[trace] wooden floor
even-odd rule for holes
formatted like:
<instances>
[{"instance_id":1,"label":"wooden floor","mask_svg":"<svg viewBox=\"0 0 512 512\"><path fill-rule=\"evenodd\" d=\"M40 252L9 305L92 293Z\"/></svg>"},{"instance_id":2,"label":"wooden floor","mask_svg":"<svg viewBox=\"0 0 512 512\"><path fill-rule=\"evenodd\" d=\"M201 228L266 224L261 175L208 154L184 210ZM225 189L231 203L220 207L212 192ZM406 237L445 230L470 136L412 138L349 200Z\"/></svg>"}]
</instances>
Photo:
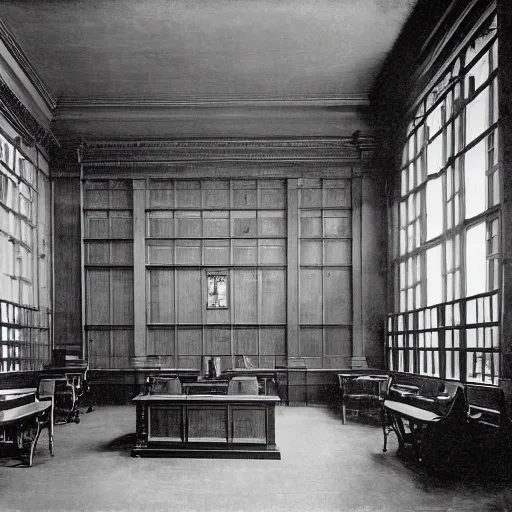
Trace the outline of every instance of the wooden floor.
<instances>
[{"instance_id":1,"label":"wooden floor","mask_svg":"<svg viewBox=\"0 0 512 512\"><path fill-rule=\"evenodd\" d=\"M90 414L83 414L81 423L55 426L55 458L49 456L46 435L41 437L32 468L16 467L14 461L0 462L0 511L10 511L209 511L229 512L242 511L355 511L359 512L432 511L469 511L511 510L491 507L506 491L506 485L481 482L462 482L455 479L428 476L422 469L404 462L396 456L396 440L392 438L389 452L383 453L380 427L350 420L343 426L337 412L315 407L277 407L276 436L282 455L282 461L182 459L139 459L130 457L130 443L135 425L135 410L132 406L98 408Z\"/></svg>"}]
</instances>

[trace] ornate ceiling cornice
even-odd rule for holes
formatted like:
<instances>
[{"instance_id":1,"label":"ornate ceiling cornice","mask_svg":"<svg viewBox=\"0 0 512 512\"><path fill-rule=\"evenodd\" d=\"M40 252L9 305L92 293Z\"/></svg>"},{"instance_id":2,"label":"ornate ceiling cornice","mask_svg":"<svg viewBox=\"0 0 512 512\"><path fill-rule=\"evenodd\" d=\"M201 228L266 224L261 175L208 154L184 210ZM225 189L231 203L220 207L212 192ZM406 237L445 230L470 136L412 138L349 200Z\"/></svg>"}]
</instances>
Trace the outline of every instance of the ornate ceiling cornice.
<instances>
[{"instance_id":1,"label":"ornate ceiling cornice","mask_svg":"<svg viewBox=\"0 0 512 512\"><path fill-rule=\"evenodd\" d=\"M362 144L369 145L371 137L349 137L348 138L316 139L243 139L201 140L151 141L119 141L113 142L93 141L85 142L81 156L83 165L108 165L114 163L120 166L145 165L168 163L205 162L246 162L250 161L279 162L337 161L342 162L361 160Z\"/></svg>"},{"instance_id":2,"label":"ornate ceiling cornice","mask_svg":"<svg viewBox=\"0 0 512 512\"><path fill-rule=\"evenodd\" d=\"M52 132L42 126L24 105L11 90L0 75L0 111L8 120L18 132L28 145L32 145L36 143L43 147L48 153L53 146L58 146L58 143Z\"/></svg>"},{"instance_id":3,"label":"ornate ceiling cornice","mask_svg":"<svg viewBox=\"0 0 512 512\"><path fill-rule=\"evenodd\" d=\"M5 45L17 63L22 69L32 84L46 103L50 110L52 110L56 107L57 103L56 99L48 87L43 82L34 69L24 52L11 34L1 19L0 20L0 39Z\"/></svg>"}]
</instances>

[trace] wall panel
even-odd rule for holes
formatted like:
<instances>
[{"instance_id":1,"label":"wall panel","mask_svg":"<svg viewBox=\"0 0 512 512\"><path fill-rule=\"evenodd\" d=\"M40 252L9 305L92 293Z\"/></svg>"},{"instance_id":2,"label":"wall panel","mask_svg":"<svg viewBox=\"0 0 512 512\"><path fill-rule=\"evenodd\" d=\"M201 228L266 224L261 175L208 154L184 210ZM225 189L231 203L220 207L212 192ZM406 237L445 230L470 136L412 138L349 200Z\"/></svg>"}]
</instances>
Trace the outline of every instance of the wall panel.
<instances>
[{"instance_id":1,"label":"wall panel","mask_svg":"<svg viewBox=\"0 0 512 512\"><path fill-rule=\"evenodd\" d=\"M148 355L158 356L162 365L203 368L208 356L220 357L223 366L243 364L243 356L254 365L270 367L286 364L287 352L288 279L289 241L288 216L290 211L287 179L145 179L137 178L137 219L145 217L144 225L133 223L132 185L126 180L87 180L84 210L85 239L86 313L86 331L101 340L96 349L90 347L92 364L115 368L129 365L134 352L134 322L138 325L135 331L146 336L137 346ZM299 275L296 302L298 306L296 347L312 367L328 366L350 354L351 332L351 213L350 180L322 179L294 179L295 201L293 205L297 240L295 264ZM213 272L227 273L227 308L207 308L207 276ZM146 313L134 317L134 270L146 280Z\"/></svg>"}]
</instances>

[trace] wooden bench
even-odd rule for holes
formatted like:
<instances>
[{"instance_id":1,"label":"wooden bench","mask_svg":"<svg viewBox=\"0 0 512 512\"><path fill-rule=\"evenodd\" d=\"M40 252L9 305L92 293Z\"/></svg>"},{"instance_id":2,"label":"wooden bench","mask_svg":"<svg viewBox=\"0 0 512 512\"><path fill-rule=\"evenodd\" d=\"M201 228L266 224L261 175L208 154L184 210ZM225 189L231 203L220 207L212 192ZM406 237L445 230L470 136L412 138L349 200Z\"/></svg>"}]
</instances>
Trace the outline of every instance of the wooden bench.
<instances>
[{"instance_id":1,"label":"wooden bench","mask_svg":"<svg viewBox=\"0 0 512 512\"><path fill-rule=\"evenodd\" d=\"M431 381L424 384L420 381L407 384L403 382L397 382L393 379L390 384L388 394L384 402L381 417L384 440L383 452L387 451L387 437L392 431L396 434L399 446L399 452L403 453L410 449L417 460L433 460L438 456L439 451L451 443L464 428L467 421L467 406L463 386L455 383L446 384L440 381Z\"/></svg>"},{"instance_id":2,"label":"wooden bench","mask_svg":"<svg viewBox=\"0 0 512 512\"><path fill-rule=\"evenodd\" d=\"M1 447L4 452L11 452L10 456L20 460L30 467L33 462L33 457L42 428L48 428L49 446L51 456L54 456L53 445L53 436L52 403L48 401L41 402L36 401L34 402L0 411L0 430L2 438L0 443Z\"/></svg>"}]
</instances>

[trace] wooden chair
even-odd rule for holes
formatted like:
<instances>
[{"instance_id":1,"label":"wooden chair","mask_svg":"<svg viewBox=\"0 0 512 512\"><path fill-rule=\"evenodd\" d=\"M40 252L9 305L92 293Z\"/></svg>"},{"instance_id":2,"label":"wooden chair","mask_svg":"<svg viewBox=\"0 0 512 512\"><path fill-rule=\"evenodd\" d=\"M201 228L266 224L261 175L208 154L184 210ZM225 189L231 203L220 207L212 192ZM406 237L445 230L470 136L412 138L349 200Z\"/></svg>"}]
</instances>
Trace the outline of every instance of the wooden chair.
<instances>
[{"instance_id":1,"label":"wooden chair","mask_svg":"<svg viewBox=\"0 0 512 512\"><path fill-rule=\"evenodd\" d=\"M259 393L258 382L256 377L246 376L236 376L231 379L228 386L228 395L258 395Z\"/></svg>"},{"instance_id":2,"label":"wooden chair","mask_svg":"<svg viewBox=\"0 0 512 512\"><path fill-rule=\"evenodd\" d=\"M178 377L165 378L161 377L154 377L151 382L150 387L150 393L153 394L159 395L178 394L182 394L182 388L181 383Z\"/></svg>"}]
</instances>

